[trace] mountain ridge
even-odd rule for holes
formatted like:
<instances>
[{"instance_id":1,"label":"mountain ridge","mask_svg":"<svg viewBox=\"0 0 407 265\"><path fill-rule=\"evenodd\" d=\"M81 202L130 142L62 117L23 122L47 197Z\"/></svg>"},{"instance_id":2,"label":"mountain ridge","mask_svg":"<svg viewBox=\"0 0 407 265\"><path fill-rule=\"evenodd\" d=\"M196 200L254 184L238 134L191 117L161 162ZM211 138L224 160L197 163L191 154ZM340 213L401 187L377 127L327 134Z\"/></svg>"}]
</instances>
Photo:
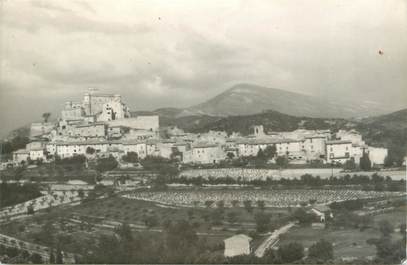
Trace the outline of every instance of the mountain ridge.
<instances>
[{"instance_id":1,"label":"mountain ridge","mask_svg":"<svg viewBox=\"0 0 407 265\"><path fill-rule=\"evenodd\" d=\"M185 115L199 115L201 114L215 116L226 116L249 115L269 110L277 110L280 112L295 116L303 116L319 118L355 118L382 114L392 111L376 102L358 100L358 102L344 98L337 98L333 99L314 96L284 90L245 83L235 85L214 97L202 103L184 109Z\"/></svg>"}]
</instances>

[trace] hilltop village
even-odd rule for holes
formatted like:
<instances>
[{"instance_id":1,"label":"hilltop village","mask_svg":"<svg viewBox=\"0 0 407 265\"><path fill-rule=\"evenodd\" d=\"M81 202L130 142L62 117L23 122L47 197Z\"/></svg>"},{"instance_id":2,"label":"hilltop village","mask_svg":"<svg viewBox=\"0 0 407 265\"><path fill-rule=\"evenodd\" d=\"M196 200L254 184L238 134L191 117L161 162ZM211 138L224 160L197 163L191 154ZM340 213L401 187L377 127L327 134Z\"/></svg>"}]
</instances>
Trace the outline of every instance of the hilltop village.
<instances>
[{"instance_id":1,"label":"hilltop village","mask_svg":"<svg viewBox=\"0 0 407 265\"><path fill-rule=\"evenodd\" d=\"M112 156L119 161L125 155L131 152L137 154L138 158L142 159L148 156L153 156L167 158L177 158L183 164L215 164L226 159L233 159L241 157L254 157L267 150L272 150L271 162L280 157L284 157L292 164L305 164L317 161L329 164L343 164L351 159L357 166L363 156L367 156L369 163L373 166L382 166L387 155L387 149L383 148L368 146L357 131L347 131L343 130L333 133L329 130L311 130L299 129L287 132L264 132L263 125L253 126L251 135L245 136L234 133L230 135L222 131L212 131L198 134L188 133L176 127L160 128L159 115L140 115L132 118L129 107L122 101L121 95L85 93L82 102L67 101L56 122L50 122L32 123L30 130L30 141L25 148L13 152L13 161L15 165L25 164L29 161L37 161L48 162L58 157L62 159L84 154L89 159L100 157Z\"/></svg>"}]
</instances>

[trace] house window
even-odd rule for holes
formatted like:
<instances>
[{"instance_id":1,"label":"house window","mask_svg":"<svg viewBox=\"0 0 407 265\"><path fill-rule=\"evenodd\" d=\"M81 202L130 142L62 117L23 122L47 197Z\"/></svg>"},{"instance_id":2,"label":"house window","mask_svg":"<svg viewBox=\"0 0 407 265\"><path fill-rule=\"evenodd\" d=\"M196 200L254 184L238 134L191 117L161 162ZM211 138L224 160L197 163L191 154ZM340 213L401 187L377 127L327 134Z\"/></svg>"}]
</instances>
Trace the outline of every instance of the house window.
<instances>
[{"instance_id":1,"label":"house window","mask_svg":"<svg viewBox=\"0 0 407 265\"><path fill-rule=\"evenodd\" d=\"M331 159L334 158L334 154L332 153L330 153L330 157Z\"/></svg>"},{"instance_id":2,"label":"house window","mask_svg":"<svg viewBox=\"0 0 407 265\"><path fill-rule=\"evenodd\" d=\"M348 157L350 156L349 152L346 152L345 155L345 157L349 158Z\"/></svg>"}]
</instances>

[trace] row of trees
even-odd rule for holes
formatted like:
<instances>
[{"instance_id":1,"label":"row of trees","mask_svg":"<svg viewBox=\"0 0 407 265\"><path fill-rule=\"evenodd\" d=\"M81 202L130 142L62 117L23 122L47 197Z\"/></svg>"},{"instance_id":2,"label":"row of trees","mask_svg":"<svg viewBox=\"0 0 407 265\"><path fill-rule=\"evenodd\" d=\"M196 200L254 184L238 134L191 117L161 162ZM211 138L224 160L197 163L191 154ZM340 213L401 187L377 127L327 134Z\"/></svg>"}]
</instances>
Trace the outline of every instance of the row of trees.
<instances>
[{"instance_id":1,"label":"row of trees","mask_svg":"<svg viewBox=\"0 0 407 265\"><path fill-rule=\"evenodd\" d=\"M278 179L267 178L264 180L261 179L247 180L240 177L236 178L227 176L225 177L211 177L205 178L201 176L195 177L191 177L181 176L169 178L167 179L169 183L177 183L200 186L204 184L210 184L214 185L219 184L231 184L263 186L275 186L279 185L288 186L295 186L293 187L303 186L320 187L326 185L340 186L345 185L361 185L364 190L374 190L381 191L383 190L398 191L405 189L405 180L403 179L398 181L392 180L390 176L384 177L375 173L371 176L363 175L354 175L352 176L348 174L343 176L326 178L324 179L318 176L314 176L306 173L299 178L288 179L284 178Z\"/></svg>"},{"instance_id":2,"label":"row of trees","mask_svg":"<svg viewBox=\"0 0 407 265\"><path fill-rule=\"evenodd\" d=\"M113 263L118 264L141 263L208 263L208 260L201 259L200 255L210 250L205 241L199 239L193 226L185 220L175 222L167 222L164 228L163 234L157 235L160 238L143 233L133 233L128 225L124 224L118 227L115 231L115 235L112 236L104 235L100 237L97 244L90 246L91 250L86 252L81 262L88 263Z\"/></svg>"}]
</instances>

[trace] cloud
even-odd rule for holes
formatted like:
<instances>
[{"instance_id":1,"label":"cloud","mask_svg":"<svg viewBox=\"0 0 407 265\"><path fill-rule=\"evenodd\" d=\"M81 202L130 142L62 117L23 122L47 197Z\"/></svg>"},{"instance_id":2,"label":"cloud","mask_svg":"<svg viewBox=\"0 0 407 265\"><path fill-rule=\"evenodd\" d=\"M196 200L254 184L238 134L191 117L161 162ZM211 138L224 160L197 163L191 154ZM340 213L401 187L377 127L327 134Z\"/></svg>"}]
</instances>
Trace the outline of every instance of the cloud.
<instances>
[{"instance_id":1,"label":"cloud","mask_svg":"<svg viewBox=\"0 0 407 265\"><path fill-rule=\"evenodd\" d=\"M401 0L357 0L350 2L335 0L288 1L284 0L266 1L166 1L162 0L142 1L119 0L114 2L101 0L75 1L6 1L2 3L0 50L1 58L0 97L7 96L3 109L7 115L0 115L0 121L8 126L29 122L32 117L49 110L57 112L60 104L70 98L78 99L87 87L97 87L105 92L120 93L133 109L152 109L165 106L184 107L199 103L221 92L236 83L245 82L309 94L318 94L333 97L346 97L350 95L372 101L381 101L393 108L406 107L407 97L405 91L407 77L404 73L407 66L407 13L406 2ZM35 111L23 109L17 113L13 106L19 102L28 106L27 102L51 102L36 106ZM378 50L384 50L384 55L378 55Z\"/></svg>"},{"instance_id":2,"label":"cloud","mask_svg":"<svg viewBox=\"0 0 407 265\"><path fill-rule=\"evenodd\" d=\"M93 10L90 6L78 1L73 1L69 8L52 1L30 1L26 3L8 3L4 4L4 15L2 22L7 26L25 30L29 32L36 32L44 28L49 28L54 30L61 34L66 34L78 32L93 33L100 33L112 35L117 34L133 34L146 33L150 31L149 25L138 23L130 24L113 21L105 21L94 15L87 15L89 10ZM67 5L68 1L61 1L57 3L63 3ZM75 10L78 5L82 9ZM26 19L21 19L23 17Z\"/></svg>"}]
</instances>

